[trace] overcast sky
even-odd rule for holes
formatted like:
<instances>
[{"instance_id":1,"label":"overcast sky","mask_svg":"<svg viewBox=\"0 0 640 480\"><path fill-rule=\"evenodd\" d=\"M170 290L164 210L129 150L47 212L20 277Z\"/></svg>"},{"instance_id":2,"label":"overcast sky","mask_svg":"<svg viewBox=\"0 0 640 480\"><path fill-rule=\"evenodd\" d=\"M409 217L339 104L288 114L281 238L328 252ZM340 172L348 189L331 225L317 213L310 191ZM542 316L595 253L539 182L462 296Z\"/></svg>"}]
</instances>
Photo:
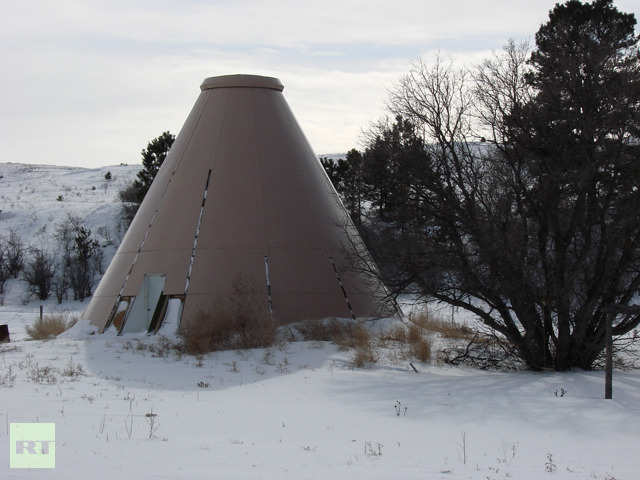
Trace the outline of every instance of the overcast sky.
<instances>
[{"instance_id":1,"label":"overcast sky","mask_svg":"<svg viewBox=\"0 0 640 480\"><path fill-rule=\"evenodd\" d=\"M317 154L341 153L361 146L363 126L383 115L386 92L419 56L429 61L437 51L467 64L477 62L511 38L531 40L541 23L545 22L555 0L337 0L0 0L0 122L1 162L33 163L91 167L140 162L140 150L166 129L177 135L194 103L204 77L241 73L276 76L285 84L284 95ZM616 0L618 9L640 16L640 0Z\"/></svg>"}]
</instances>

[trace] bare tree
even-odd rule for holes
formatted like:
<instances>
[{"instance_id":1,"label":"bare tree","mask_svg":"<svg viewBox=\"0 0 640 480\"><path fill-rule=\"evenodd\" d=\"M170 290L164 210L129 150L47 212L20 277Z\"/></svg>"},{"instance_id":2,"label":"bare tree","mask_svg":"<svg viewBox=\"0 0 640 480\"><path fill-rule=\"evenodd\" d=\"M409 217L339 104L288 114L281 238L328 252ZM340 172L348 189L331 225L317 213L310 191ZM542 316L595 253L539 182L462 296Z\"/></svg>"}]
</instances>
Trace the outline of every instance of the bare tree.
<instances>
[{"instance_id":1,"label":"bare tree","mask_svg":"<svg viewBox=\"0 0 640 480\"><path fill-rule=\"evenodd\" d=\"M69 273L70 285L74 293L74 299L82 301L85 298L91 295L95 280L96 272L102 269L102 253L98 241L92 237L91 231L79 225L75 232L74 242L69 267Z\"/></svg>"},{"instance_id":2,"label":"bare tree","mask_svg":"<svg viewBox=\"0 0 640 480\"><path fill-rule=\"evenodd\" d=\"M6 248L6 241L4 237L0 235L0 293L4 293L4 285L7 280L11 277L9 270L7 259Z\"/></svg>"},{"instance_id":3,"label":"bare tree","mask_svg":"<svg viewBox=\"0 0 640 480\"><path fill-rule=\"evenodd\" d=\"M66 294L68 287L73 291L74 300L82 300L91 295L95 281L96 273L103 271L103 253L98 242L92 235L91 231L85 228L78 217L70 216L66 220L56 226L55 238L61 254L60 267L53 281L53 287L59 303Z\"/></svg>"},{"instance_id":4,"label":"bare tree","mask_svg":"<svg viewBox=\"0 0 640 480\"><path fill-rule=\"evenodd\" d=\"M29 284L33 292L38 295L39 300L46 300L49 296L56 268L56 264L55 260L51 254L43 248L33 247L31 250L31 257L27 262L24 269L24 278Z\"/></svg>"},{"instance_id":5,"label":"bare tree","mask_svg":"<svg viewBox=\"0 0 640 480\"><path fill-rule=\"evenodd\" d=\"M16 278L22 270L24 266L25 252L25 246L19 234L11 228L9 236L6 240L5 252L6 258L6 263L9 274Z\"/></svg>"},{"instance_id":6,"label":"bare tree","mask_svg":"<svg viewBox=\"0 0 640 480\"><path fill-rule=\"evenodd\" d=\"M531 47L528 42L517 43L511 38L501 51L494 52L492 57L484 60L480 66L472 71L473 83L471 87L473 91L475 103L474 113L477 119L478 134L481 138L485 137L495 146L502 146L509 137L508 121L513 118L513 113L531 100L534 92L531 86L525 79L525 75L531 72L531 68L527 62L531 53Z\"/></svg>"},{"instance_id":7,"label":"bare tree","mask_svg":"<svg viewBox=\"0 0 640 480\"><path fill-rule=\"evenodd\" d=\"M556 6L536 37L537 49L530 55L526 45L510 44L471 73L437 57L433 65L419 60L390 92L389 110L411 122L424 140L429 159L424 163L425 171L408 179L412 195L407 197L421 220L412 228L412 248L406 258L405 283L409 280L428 296L472 312L488 326L509 340L523 360L533 368L590 368L605 345L605 307L611 303L629 304L640 290L640 166L640 64L633 15L619 13L609 0L597 0L591 5L573 1ZM614 335L626 334L640 323L638 315L627 315L614 325ZM406 240L398 228L395 240L401 244ZM420 228L421 240L415 243L415 229Z\"/></svg>"}]
</instances>

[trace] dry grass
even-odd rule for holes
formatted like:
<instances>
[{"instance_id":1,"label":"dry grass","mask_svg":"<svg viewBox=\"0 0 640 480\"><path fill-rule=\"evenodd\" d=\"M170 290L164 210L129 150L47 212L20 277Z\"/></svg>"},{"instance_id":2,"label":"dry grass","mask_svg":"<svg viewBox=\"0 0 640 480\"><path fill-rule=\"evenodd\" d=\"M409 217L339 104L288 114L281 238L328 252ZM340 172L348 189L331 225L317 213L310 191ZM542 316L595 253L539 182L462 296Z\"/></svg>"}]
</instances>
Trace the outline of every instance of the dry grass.
<instances>
[{"instance_id":1,"label":"dry grass","mask_svg":"<svg viewBox=\"0 0 640 480\"><path fill-rule=\"evenodd\" d=\"M449 321L444 320L443 318L428 311L424 311L417 313L413 312L409 316L410 322L416 327L425 331L437 333L444 338L456 340L462 340L471 341L477 333L465 326L455 324Z\"/></svg>"},{"instance_id":2,"label":"dry grass","mask_svg":"<svg viewBox=\"0 0 640 480\"><path fill-rule=\"evenodd\" d=\"M380 333L373 334L366 324L352 321L333 318L298 322L287 327L287 333L276 335L276 329L264 301L264 295L259 293L251 282L239 277L233 285L233 294L225 301L220 302L214 311L200 312L184 321L179 333L181 341L178 347L182 352L197 355L220 350L238 350L270 347L277 341L290 341L331 342L352 353L349 363L352 368L364 368L379 361L382 356L387 356L393 361L419 361L423 363L431 362L433 356L432 343L434 336L457 340L471 340L475 333L466 327L452 324L427 311L413 314L409 317L409 322L398 322Z\"/></svg>"},{"instance_id":3,"label":"dry grass","mask_svg":"<svg viewBox=\"0 0 640 480\"><path fill-rule=\"evenodd\" d=\"M296 333L298 338L307 341L332 342L343 349L352 351L349 363L352 368L364 368L378 362L383 355L390 355L393 361L401 361L415 359L424 363L431 361L431 345L430 332L421 325L411 323L407 324L399 322L391 327L373 335L364 323L359 323L348 320L326 319L324 320L311 320L297 323L291 326L291 330Z\"/></svg>"},{"instance_id":4,"label":"dry grass","mask_svg":"<svg viewBox=\"0 0 640 480\"><path fill-rule=\"evenodd\" d=\"M396 323L390 328L386 330L381 333L379 339L383 344L390 343L404 344L408 342L408 335L409 331L406 326L402 323Z\"/></svg>"},{"instance_id":5,"label":"dry grass","mask_svg":"<svg viewBox=\"0 0 640 480\"><path fill-rule=\"evenodd\" d=\"M195 316L187 321L185 325L182 325L178 331L178 335L180 342L178 346L180 351L186 353L193 355L199 355L211 351L210 344L211 342L210 337L213 332L212 326L209 320L209 315L202 311L198 311Z\"/></svg>"},{"instance_id":6,"label":"dry grass","mask_svg":"<svg viewBox=\"0 0 640 480\"><path fill-rule=\"evenodd\" d=\"M451 322L429 312L425 311L409 316L412 324L442 338L450 341L448 347L438 351L435 361L455 365L461 364L483 368L517 369L519 364L515 347L505 339L493 333L488 333ZM413 352L416 357L420 358L420 349Z\"/></svg>"},{"instance_id":7,"label":"dry grass","mask_svg":"<svg viewBox=\"0 0 640 480\"><path fill-rule=\"evenodd\" d=\"M238 277L233 285L233 292L226 301L221 302L214 311L206 312L200 311L192 318L186 320L180 329L181 349L190 354L202 354L207 352L223 350L261 348L271 346L276 338L276 328L260 295L256 294L255 285L242 277Z\"/></svg>"},{"instance_id":8,"label":"dry grass","mask_svg":"<svg viewBox=\"0 0 640 480\"><path fill-rule=\"evenodd\" d=\"M219 312L200 312L184 327L180 329L179 334L182 350L190 354L201 354L213 351L241 349L262 348L273 345L276 337L276 331L270 319L262 321L258 318L251 318L249 323L246 318L236 316L228 312Z\"/></svg>"},{"instance_id":9,"label":"dry grass","mask_svg":"<svg viewBox=\"0 0 640 480\"><path fill-rule=\"evenodd\" d=\"M363 368L377 362L380 356L379 351L375 343L367 329L359 324L353 331L350 344L354 351L350 360L350 366L357 368Z\"/></svg>"},{"instance_id":10,"label":"dry grass","mask_svg":"<svg viewBox=\"0 0 640 480\"><path fill-rule=\"evenodd\" d=\"M43 340L52 339L70 328L77 323L78 318L67 313L56 313L54 314L47 314L42 318L38 318L36 322L31 326L26 326L26 332L32 340Z\"/></svg>"},{"instance_id":11,"label":"dry grass","mask_svg":"<svg viewBox=\"0 0 640 480\"><path fill-rule=\"evenodd\" d=\"M426 363L431 361L431 350L432 342L428 330L419 325L412 323L406 324L398 323L380 335L379 340L380 345L389 348L394 351L394 357L397 361L415 358L421 362Z\"/></svg>"},{"instance_id":12,"label":"dry grass","mask_svg":"<svg viewBox=\"0 0 640 480\"><path fill-rule=\"evenodd\" d=\"M291 329L301 340L306 341L333 342L340 345L348 344L353 335L353 331L355 327L354 323L350 321L339 320L334 318L328 319L306 320L291 325Z\"/></svg>"},{"instance_id":13,"label":"dry grass","mask_svg":"<svg viewBox=\"0 0 640 480\"><path fill-rule=\"evenodd\" d=\"M410 348L412 353L412 356L418 359L421 363L426 363L431 361L431 343L429 339L425 338L421 338L415 342L410 344Z\"/></svg>"},{"instance_id":14,"label":"dry grass","mask_svg":"<svg viewBox=\"0 0 640 480\"><path fill-rule=\"evenodd\" d=\"M431 347L432 343L429 337L429 330L424 325L417 323L411 323L407 330L407 341L409 348L410 355L416 358L423 363L431 362Z\"/></svg>"}]
</instances>

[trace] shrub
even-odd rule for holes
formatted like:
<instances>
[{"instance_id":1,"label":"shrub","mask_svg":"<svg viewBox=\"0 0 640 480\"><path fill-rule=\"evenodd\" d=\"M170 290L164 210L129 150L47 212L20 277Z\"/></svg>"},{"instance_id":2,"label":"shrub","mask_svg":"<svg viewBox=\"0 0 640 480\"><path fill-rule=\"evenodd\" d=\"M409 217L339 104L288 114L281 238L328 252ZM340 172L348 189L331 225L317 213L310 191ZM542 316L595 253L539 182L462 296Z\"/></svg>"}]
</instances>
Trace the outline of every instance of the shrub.
<instances>
[{"instance_id":1,"label":"shrub","mask_svg":"<svg viewBox=\"0 0 640 480\"><path fill-rule=\"evenodd\" d=\"M168 358L170 353L175 350L177 350L175 343L169 338L163 335L157 335L155 341L149 344L148 348L154 358L155 357Z\"/></svg>"},{"instance_id":2,"label":"shrub","mask_svg":"<svg viewBox=\"0 0 640 480\"><path fill-rule=\"evenodd\" d=\"M9 274L18 279L18 274L22 271L24 266L25 250L26 248L21 238L14 230L10 229L9 237L2 243L5 243L4 250L4 255L6 258L6 264Z\"/></svg>"},{"instance_id":3,"label":"shrub","mask_svg":"<svg viewBox=\"0 0 640 480\"><path fill-rule=\"evenodd\" d=\"M193 355L199 355L214 350L211 348L213 329L212 322L209 321L211 316L202 311L198 311L193 318L189 319L187 325L182 325L178 331L178 335L180 342L178 346L181 351Z\"/></svg>"},{"instance_id":4,"label":"shrub","mask_svg":"<svg viewBox=\"0 0 640 480\"><path fill-rule=\"evenodd\" d=\"M14 372L12 362L6 366L4 375L0 376L0 385L8 387L13 387L17 376Z\"/></svg>"},{"instance_id":5,"label":"shrub","mask_svg":"<svg viewBox=\"0 0 640 480\"><path fill-rule=\"evenodd\" d=\"M55 260L51 254L45 250L34 246L32 250L30 259L24 267L23 273L25 280L29 283L31 291L36 294L40 300L46 300L49 296L53 279L55 274L56 267Z\"/></svg>"},{"instance_id":6,"label":"shrub","mask_svg":"<svg viewBox=\"0 0 640 480\"><path fill-rule=\"evenodd\" d=\"M74 364L71 358L62 371L60 372L62 376L69 377L73 380L77 380L80 376L86 376L87 374L82 364L78 363Z\"/></svg>"},{"instance_id":7,"label":"shrub","mask_svg":"<svg viewBox=\"0 0 640 480\"><path fill-rule=\"evenodd\" d=\"M54 367L50 366L43 366L41 367L36 363L29 367L27 374L29 381L40 384L45 384L52 385L56 384L58 380L57 375L57 371Z\"/></svg>"},{"instance_id":8,"label":"shrub","mask_svg":"<svg viewBox=\"0 0 640 480\"><path fill-rule=\"evenodd\" d=\"M26 326L26 332L32 340L44 340L54 338L61 333L72 327L78 321L77 317L70 317L65 313L47 314L42 318L38 318L36 322L31 326Z\"/></svg>"},{"instance_id":9,"label":"shrub","mask_svg":"<svg viewBox=\"0 0 640 480\"><path fill-rule=\"evenodd\" d=\"M4 285L7 280L11 277L11 275L7 258L5 241L4 237L0 234L0 294L4 293Z\"/></svg>"},{"instance_id":10,"label":"shrub","mask_svg":"<svg viewBox=\"0 0 640 480\"><path fill-rule=\"evenodd\" d=\"M125 231L131 223L140 205L138 198L138 189L133 181L122 189L118 191L118 197L122 204L120 214L120 220L124 223Z\"/></svg>"},{"instance_id":11,"label":"shrub","mask_svg":"<svg viewBox=\"0 0 640 480\"><path fill-rule=\"evenodd\" d=\"M214 310L207 312L200 311L190 319L186 319L185 324L178 333L181 340L181 349L187 353L198 354L221 350L259 348L271 346L276 338L276 329L273 321L268 312L261 295L258 295L254 283L239 275L232 285L233 293L226 299L218 304Z\"/></svg>"}]
</instances>

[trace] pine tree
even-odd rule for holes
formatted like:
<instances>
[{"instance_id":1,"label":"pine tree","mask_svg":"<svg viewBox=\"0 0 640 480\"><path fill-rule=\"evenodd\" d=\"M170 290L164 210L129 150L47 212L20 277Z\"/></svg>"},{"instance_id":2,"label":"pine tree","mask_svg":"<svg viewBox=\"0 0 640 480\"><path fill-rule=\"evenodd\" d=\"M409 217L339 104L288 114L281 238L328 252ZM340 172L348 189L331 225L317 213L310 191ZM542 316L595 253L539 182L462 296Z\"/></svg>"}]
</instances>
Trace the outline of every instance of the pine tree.
<instances>
[{"instance_id":1,"label":"pine tree","mask_svg":"<svg viewBox=\"0 0 640 480\"><path fill-rule=\"evenodd\" d=\"M629 304L640 286L637 267L640 260L640 197L637 186L640 176L640 57L634 30L636 21L633 15L619 12L610 0L597 0L589 4L573 0L554 8L536 35L536 49L529 60L533 70L525 77L536 95L506 120L510 136L506 141L513 147L506 160L525 165L528 179L528 228L537 243L538 276L528 281L528 290L538 296L543 327L533 335L538 349L529 347L529 354L540 366L546 360L562 371L572 367L590 368L604 346L605 318L602 308L614 303ZM614 334L625 334L638 323L638 318L628 318L614 327Z\"/></svg>"},{"instance_id":2,"label":"pine tree","mask_svg":"<svg viewBox=\"0 0 640 480\"><path fill-rule=\"evenodd\" d=\"M606 308L613 304L629 305L640 292L640 57L634 15L619 12L610 0L599 0L586 4L572 0L555 7L536 35L536 46L527 64L523 49L512 44L495 61L486 62L471 76L439 61L431 68L420 62L391 93L391 112L409 119L424 136L428 160L412 175L394 176L392 181L409 182L409 195L400 190L414 216L402 217L390 238L401 248L387 248L388 253L402 252L395 274L399 285L417 285L422 293L470 312L509 342L508 351L513 351L533 369L591 369L605 346ZM617 319L613 326L613 335L627 334L640 324L640 315L630 314ZM390 173L402 173L393 166L397 159L386 153L380 157L391 163ZM490 144L479 146L470 139L488 136ZM383 135L372 147L385 146ZM476 131L480 120L485 130Z\"/></svg>"},{"instance_id":3,"label":"pine tree","mask_svg":"<svg viewBox=\"0 0 640 480\"><path fill-rule=\"evenodd\" d=\"M137 179L134 184L136 191L136 195L139 203L141 203L150 187L158 171L162 165L176 137L168 131L165 131L160 136L148 143L146 149L141 150L143 169L138 172Z\"/></svg>"}]
</instances>

